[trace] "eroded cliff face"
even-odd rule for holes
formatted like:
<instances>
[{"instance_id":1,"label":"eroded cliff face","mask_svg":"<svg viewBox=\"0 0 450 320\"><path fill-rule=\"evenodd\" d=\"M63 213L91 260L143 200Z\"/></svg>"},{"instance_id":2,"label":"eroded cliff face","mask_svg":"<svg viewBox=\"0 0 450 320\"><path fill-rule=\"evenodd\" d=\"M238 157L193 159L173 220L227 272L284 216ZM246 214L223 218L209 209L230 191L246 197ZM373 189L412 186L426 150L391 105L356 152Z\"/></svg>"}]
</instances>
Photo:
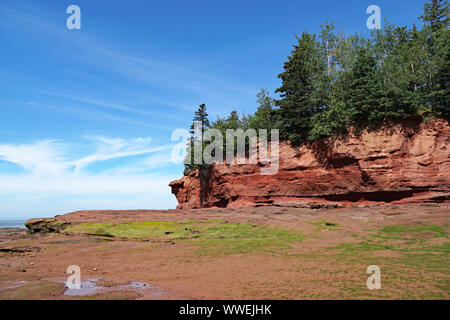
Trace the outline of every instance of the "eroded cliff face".
<instances>
[{"instance_id":1,"label":"eroded cliff face","mask_svg":"<svg viewBox=\"0 0 450 320\"><path fill-rule=\"evenodd\" d=\"M344 204L361 203L438 202L450 200L450 127L448 122L443 120L434 120L424 124L405 123L371 132L352 133L347 136L293 147L287 142L280 143L279 156L279 171L273 175L261 175L260 170L263 165L228 165L215 163L207 170L201 171L195 170L189 175L170 183L173 194L177 197L179 209L187 209L213 207L233 207L268 204L300 205L304 203L340 203Z\"/></svg>"}]
</instances>

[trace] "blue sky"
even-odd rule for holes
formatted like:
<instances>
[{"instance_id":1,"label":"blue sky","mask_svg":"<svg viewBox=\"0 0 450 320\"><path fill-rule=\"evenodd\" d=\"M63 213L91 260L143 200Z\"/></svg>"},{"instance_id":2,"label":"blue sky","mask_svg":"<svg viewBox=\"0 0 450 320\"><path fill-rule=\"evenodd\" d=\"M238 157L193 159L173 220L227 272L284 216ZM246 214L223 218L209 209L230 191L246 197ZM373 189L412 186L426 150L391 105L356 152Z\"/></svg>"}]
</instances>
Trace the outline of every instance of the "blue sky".
<instances>
[{"instance_id":1,"label":"blue sky","mask_svg":"<svg viewBox=\"0 0 450 320\"><path fill-rule=\"evenodd\" d=\"M182 165L170 162L170 154L175 142L170 140L172 131L178 128L188 128L195 110L200 103L206 103L212 120L229 113L233 109L248 113L256 110L255 96L261 87L273 92L280 84L277 78L298 34L305 30L316 32L325 20L333 21L346 32L368 34L366 8L373 3L380 6L383 17L398 25L410 25L421 14L424 1L365 1L357 0L341 1L327 0L305 1L163 1L45 0L35 1L1 0L0 8L0 219L14 219L55 215L81 209L109 209L174 208L177 201L166 184L182 175ZM66 25L66 8L73 3L81 8L81 30L67 30Z\"/></svg>"}]
</instances>

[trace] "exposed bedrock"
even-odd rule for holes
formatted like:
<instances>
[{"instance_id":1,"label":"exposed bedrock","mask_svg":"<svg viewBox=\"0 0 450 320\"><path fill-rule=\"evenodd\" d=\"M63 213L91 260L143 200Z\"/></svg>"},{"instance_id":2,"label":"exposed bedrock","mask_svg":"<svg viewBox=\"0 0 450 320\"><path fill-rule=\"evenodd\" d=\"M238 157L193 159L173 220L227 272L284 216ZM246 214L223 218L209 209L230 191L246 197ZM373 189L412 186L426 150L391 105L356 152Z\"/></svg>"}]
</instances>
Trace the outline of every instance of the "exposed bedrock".
<instances>
[{"instance_id":1,"label":"exposed bedrock","mask_svg":"<svg viewBox=\"0 0 450 320\"><path fill-rule=\"evenodd\" d=\"M287 142L280 143L279 153L280 161L278 173L271 175L260 175L262 164L230 165L214 163L209 169L201 171L195 170L188 175L169 184L178 201L178 209L188 209L214 207L234 207L265 204L287 204L298 205L302 203L372 203L427 202L442 202L450 200L450 127L448 121L439 119L423 123L407 122L375 131L352 132L347 136L324 140L293 147Z\"/></svg>"}]
</instances>

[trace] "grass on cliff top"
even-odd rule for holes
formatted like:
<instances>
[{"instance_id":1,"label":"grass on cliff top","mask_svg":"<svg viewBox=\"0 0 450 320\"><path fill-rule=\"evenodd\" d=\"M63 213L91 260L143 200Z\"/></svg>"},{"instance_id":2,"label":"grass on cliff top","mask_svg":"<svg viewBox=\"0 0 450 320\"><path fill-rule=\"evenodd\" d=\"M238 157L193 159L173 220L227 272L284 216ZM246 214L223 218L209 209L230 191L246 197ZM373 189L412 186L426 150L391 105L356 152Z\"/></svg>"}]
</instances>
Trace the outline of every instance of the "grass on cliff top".
<instances>
[{"instance_id":1,"label":"grass on cliff top","mask_svg":"<svg viewBox=\"0 0 450 320\"><path fill-rule=\"evenodd\" d=\"M68 227L65 231L66 233L95 235L100 236L115 237L148 241L169 241L178 240L191 241L200 246L199 253L208 254L243 253L252 251L265 250L276 247L279 248L289 248L289 243L302 240L304 235L299 232L286 229L256 225L249 223L231 223L221 220L211 220L207 221L194 221L178 222L156 221L113 223L86 223Z\"/></svg>"}]
</instances>

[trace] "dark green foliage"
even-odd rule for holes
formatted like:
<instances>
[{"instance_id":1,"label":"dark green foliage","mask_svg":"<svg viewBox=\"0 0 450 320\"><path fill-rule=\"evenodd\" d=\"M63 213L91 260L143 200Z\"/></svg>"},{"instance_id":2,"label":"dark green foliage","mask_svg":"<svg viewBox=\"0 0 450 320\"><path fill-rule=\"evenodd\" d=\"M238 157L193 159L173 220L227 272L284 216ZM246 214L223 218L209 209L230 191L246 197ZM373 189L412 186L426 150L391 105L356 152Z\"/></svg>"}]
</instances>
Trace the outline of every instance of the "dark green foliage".
<instances>
[{"instance_id":1,"label":"dark green foliage","mask_svg":"<svg viewBox=\"0 0 450 320\"><path fill-rule=\"evenodd\" d=\"M345 35L341 32L336 33L334 25L328 22L321 26L321 32L317 35L305 32L299 37L279 76L283 84L274 92L279 94L280 99L274 100L265 89L257 94L259 107L254 115L240 115L234 110L227 118L219 118L211 126L208 120L205 106L201 104L194 120L204 122L203 129L209 127L219 129L223 135L225 148L226 142L226 129L272 129L279 129L281 138L289 140L294 144L325 138L330 136L346 134L349 127L354 127L359 129L380 127L408 119L450 118L450 49L449 6L447 0L430 0L424 7L424 13L420 18L424 24L420 30L414 23L412 28L395 26L386 21L383 29L374 31L369 40L357 35Z\"/></svg>"},{"instance_id":2,"label":"dark green foliage","mask_svg":"<svg viewBox=\"0 0 450 320\"><path fill-rule=\"evenodd\" d=\"M282 81L282 86L276 90L280 95L281 99L275 102L280 107L277 113L280 120L280 130L281 136L286 138L294 143L298 143L305 139L311 129L311 118L320 106L314 103L317 98L314 93L314 75L319 74L318 53L317 43L314 35L304 32L301 37L297 38L298 42L284 66L285 71L278 76Z\"/></svg>"},{"instance_id":3,"label":"dark green foliage","mask_svg":"<svg viewBox=\"0 0 450 320\"><path fill-rule=\"evenodd\" d=\"M361 48L358 53L350 78L351 78L348 85L348 97L347 102L349 110L348 114L352 123L361 127L368 123L368 120L373 117L379 117L378 112L374 113L373 111L374 107L379 106L380 94L379 81L380 83L380 76L376 66L376 62L374 58L366 48Z\"/></svg>"},{"instance_id":4,"label":"dark green foliage","mask_svg":"<svg viewBox=\"0 0 450 320\"><path fill-rule=\"evenodd\" d=\"M450 41L449 26L449 8L448 1L440 0L433 0L425 5L424 13L421 17L424 23L423 34L424 32L424 46L428 55L431 67L425 95L434 113L439 116L450 117L449 71Z\"/></svg>"},{"instance_id":5,"label":"dark green foliage","mask_svg":"<svg viewBox=\"0 0 450 320\"><path fill-rule=\"evenodd\" d=\"M201 145L201 151L206 147L205 142L195 137L194 122L198 121L201 123L201 127L200 127L202 134L210 127L210 122L208 118L208 114L206 110L206 104L200 104L196 112L194 117L193 122L190 128L191 137L189 142L187 146L187 153L185 163L184 175L188 175L192 170L197 169L206 168L207 166L205 163L195 164L194 157L194 147Z\"/></svg>"},{"instance_id":6,"label":"dark green foliage","mask_svg":"<svg viewBox=\"0 0 450 320\"><path fill-rule=\"evenodd\" d=\"M434 89L435 93L432 99L434 109L437 114L445 117L450 118L450 33L447 28L439 38L436 45L437 54L436 63L436 75L435 79L436 81Z\"/></svg>"},{"instance_id":7,"label":"dark green foliage","mask_svg":"<svg viewBox=\"0 0 450 320\"><path fill-rule=\"evenodd\" d=\"M259 105L258 109L253 116L248 117L249 120L248 127L256 130L261 129L266 129L269 131L272 129L277 127L277 121L275 109L274 110L275 100L271 98L267 90L263 89L257 94L257 101Z\"/></svg>"},{"instance_id":8,"label":"dark green foliage","mask_svg":"<svg viewBox=\"0 0 450 320\"><path fill-rule=\"evenodd\" d=\"M218 129L222 133L223 141L223 152L224 160L226 156L225 153L227 143L227 139L226 130L231 129L235 130L237 129L241 129L245 131L249 128L250 123L252 122L254 117L252 116L249 117L244 114L240 116L236 110L232 110L228 118L222 118L218 117L218 118L211 126L212 129ZM234 136L234 149L233 153L236 153L237 142L237 138ZM248 138L246 141L246 148L248 145Z\"/></svg>"},{"instance_id":9,"label":"dark green foliage","mask_svg":"<svg viewBox=\"0 0 450 320\"><path fill-rule=\"evenodd\" d=\"M194 122L199 121L197 122L201 122L202 126L201 128L202 132L203 133L208 127L209 129L210 123L208 118L208 114L206 110L206 105L204 104L200 104L195 114L193 121L193 123L190 128L191 130L191 134L194 134Z\"/></svg>"},{"instance_id":10,"label":"dark green foliage","mask_svg":"<svg viewBox=\"0 0 450 320\"><path fill-rule=\"evenodd\" d=\"M383 30L377 30L372 34L372 38L367 40L357 36L336 35L333 24L327 23L323 26L318 38L314 34L303 33L279 76L282 81L282 86L276 90L282 99L276 101L280 108L277 113L279 120L282 137L298 143L346 133L349 126L361 128L376 127L410 118L449 117L450 110L449 106L450 38L448 22L448 1L440 0L433 0L425 5L423 17L424 26L420 31L418 28L396 27L387 21Z\"/></svg>"}]
</instances>

